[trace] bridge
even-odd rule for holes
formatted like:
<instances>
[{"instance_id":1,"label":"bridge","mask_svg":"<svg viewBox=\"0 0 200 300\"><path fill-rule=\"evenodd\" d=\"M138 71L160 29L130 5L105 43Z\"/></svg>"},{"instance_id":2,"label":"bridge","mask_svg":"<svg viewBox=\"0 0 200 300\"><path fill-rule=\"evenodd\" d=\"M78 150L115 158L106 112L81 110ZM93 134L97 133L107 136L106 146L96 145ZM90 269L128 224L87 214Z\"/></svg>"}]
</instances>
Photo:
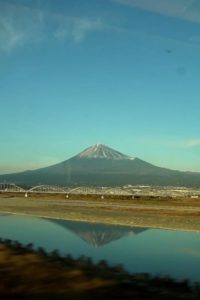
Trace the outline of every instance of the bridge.
<instances>
[{"instance_id":1,"label":"bridge","mask_svg":"<svg viewBox=\"0 0 200 300\"><path fill-rule=\"evenodd\" d=\"M66 198L69 198L71 194L72 195L99 195L102 199L107 195L127 195L132 196L133 193L129 190L125 189L122 187L83 187L85 186L76 187L70 188L72 187L63 187L51 185L39 185L31 187L26 189L17 185L14 183L0 183L0 192L10 192L23 193L25 197L27 197L32 194L38 193L39 194L44 193L52 194L57 193L64 194Z\"/></svg>"},{"instance_id":2,"label":"bridge","mask_svg":"<svg viewBox=\"0 0 200 300\"><path fill-rule=\"evenodd\" d=\"M14 183L0 183L0 192L25 192L25 189L19 186Z\"/></svg>"},{"instance_id":3,"label":"bridge","mask_svg":"<svg viewBox=\"0 0 200 300\"><path fill-rule=\"evenodd\" d=\"M0 183L0 193L18 193L28 197L32 194L61 194L68 198L73 195L91 195L98 196L102 199L107 196L127 196L132 198L144 196L145 197L174 197L186 196L200 198L200 188L192 189L194 188L177 187L141 186L140 185L134 186L130 185L122 187L94 187L90 186L64 187L53 185L38 185L27 188L18 184L6 182L2 182L4 183Z\"/></svg>"}]
</instances>

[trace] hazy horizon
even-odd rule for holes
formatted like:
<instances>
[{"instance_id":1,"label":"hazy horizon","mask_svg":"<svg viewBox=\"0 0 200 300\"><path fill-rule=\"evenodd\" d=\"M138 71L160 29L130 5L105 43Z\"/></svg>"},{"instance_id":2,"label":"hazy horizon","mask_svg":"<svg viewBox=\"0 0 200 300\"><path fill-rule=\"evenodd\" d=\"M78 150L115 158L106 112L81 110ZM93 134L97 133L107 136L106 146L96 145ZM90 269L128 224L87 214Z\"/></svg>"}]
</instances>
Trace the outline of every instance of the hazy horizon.
<instances>
[{"instance_id":1,"label":"hazy horizon","mask_svg":"<svg viewBox=\"0 0 200 300\"><path fill-rule=\"evenodd\" d=\"M32 165L32 167L29 163L29 169L22 169L22 166L11 166L11 169L9 169L10 165L9 168L7 165L7 171L4 173L0 173L0 175L8 174L12 173L16 173L25 171L29 171L38 169L43 168L63 162L76 156L83 152L89 148L91 148L95 146L97 144L95 144L88 147L86 149L82 149L80 152L73 155L62 161L57 161L49 163L45 165L45 164L41 166L42 165L35 166L37 165ZM164 167L161 165L154 165L158 167ZM110 148L115 151L115 150L118 151L118 149L116 149ZM127 154L119 152L122 154L126 156L126 155ZM142 158L136 157L133 158L137 158L141 159ZM107 145L103 145L107 147L109 146ZM149 163L151 162L147 161L145 162ZM185 171L190 171L188 170L182 170ZM171 170L173 170L172 168Z\"/></svg>"}]
</instances>

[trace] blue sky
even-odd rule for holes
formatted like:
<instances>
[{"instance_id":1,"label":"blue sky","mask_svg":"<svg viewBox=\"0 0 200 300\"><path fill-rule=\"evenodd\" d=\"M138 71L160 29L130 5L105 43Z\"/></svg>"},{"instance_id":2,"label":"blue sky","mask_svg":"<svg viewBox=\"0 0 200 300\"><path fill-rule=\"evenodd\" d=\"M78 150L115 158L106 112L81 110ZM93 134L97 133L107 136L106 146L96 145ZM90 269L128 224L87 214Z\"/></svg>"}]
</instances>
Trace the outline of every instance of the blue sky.
<instances>
[{"instance_id":1,"label":"blue sky","mask_svg":"<svg viewBox=\"0 0 200 300\"><path fill-rule=\"evenodd\" d=\"M0 174L47 166L67 159L93 144L102 143L126 154L138 157L156 165L181 170L200 171L200 120L199 116L200 106L199 90L200 76L200 1L190 0L90 0L56 0L0 0L0 79L1 115Z\"/></svg>"}]
</instances>

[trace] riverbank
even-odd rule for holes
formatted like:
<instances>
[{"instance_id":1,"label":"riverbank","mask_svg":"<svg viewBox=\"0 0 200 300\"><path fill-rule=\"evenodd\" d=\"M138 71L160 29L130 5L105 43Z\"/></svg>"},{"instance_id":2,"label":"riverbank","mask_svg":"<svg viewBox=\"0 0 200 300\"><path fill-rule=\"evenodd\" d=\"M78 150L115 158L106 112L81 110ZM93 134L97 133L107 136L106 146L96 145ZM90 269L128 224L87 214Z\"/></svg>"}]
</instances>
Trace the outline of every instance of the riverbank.
<instances>
[{"instance_id":1,"label":"riverbank","mask_svg":"<svg viewBox=\"0 0 200 300\"><path fill-rule=\"evenodd\" d=\"M64 199L32 198L10 197L1 195L0 200L0 212L43 217L70 220L107 224L137 227L146 227L190 231L200 231L200 204L198 200L189 199L163 200L129 200L127 201L118 199L112 200L94 200L96 201L86 200Z\"/></svg>"},{"instance_id":2,"label":"riverbank","mask_svg":"<svg viewBox=\"0 0 200 300\"><path fill-rule=\"evenodd\" d=\"M174 299L191 300L189 299L197 300L200 296L199 284L193 284L186 280L181 281L177 281L167 277L152 276L148 274L131 274L125 271L122 266L109 266L106 261L102 260L98 264L94 264L90 258L82 256L76 260L70 256L63 257L55 250L48 254L43 248L34 249L32 243L25 246L16 241L4 240L0 240L0 297L3 299L79 299L100 299L110 298L113 299L136 299L141 300L152 299L156 300L161 298L164 300Z\"/></svg>"}]
</instances>

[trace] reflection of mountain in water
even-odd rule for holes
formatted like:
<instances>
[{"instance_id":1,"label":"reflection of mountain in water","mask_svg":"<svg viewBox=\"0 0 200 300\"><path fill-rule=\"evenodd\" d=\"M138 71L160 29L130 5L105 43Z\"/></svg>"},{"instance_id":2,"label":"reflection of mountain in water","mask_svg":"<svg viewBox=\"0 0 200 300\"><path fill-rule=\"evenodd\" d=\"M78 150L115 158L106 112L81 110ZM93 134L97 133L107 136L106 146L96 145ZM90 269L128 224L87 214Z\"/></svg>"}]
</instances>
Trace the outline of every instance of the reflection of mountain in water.
<instances>
[{"instance_id":1,"label":"reflection of mountain in water","mask_svg":"<svg viewBox=\"0 0 200 300\"><path fill-rule=\"evenodd\" d=\"M121 226L100 224L70 221L58 220L53 219L49 219L50 221L59 225L71 231L77 235L83 240L89 244L94 247L97 247L102 246L111 242L119 239L129 235L136 235L143 232L143 231L148 230L148 228L144 228L134 227L133 228L125 226Z\"/></svg>"}]
</instances>

